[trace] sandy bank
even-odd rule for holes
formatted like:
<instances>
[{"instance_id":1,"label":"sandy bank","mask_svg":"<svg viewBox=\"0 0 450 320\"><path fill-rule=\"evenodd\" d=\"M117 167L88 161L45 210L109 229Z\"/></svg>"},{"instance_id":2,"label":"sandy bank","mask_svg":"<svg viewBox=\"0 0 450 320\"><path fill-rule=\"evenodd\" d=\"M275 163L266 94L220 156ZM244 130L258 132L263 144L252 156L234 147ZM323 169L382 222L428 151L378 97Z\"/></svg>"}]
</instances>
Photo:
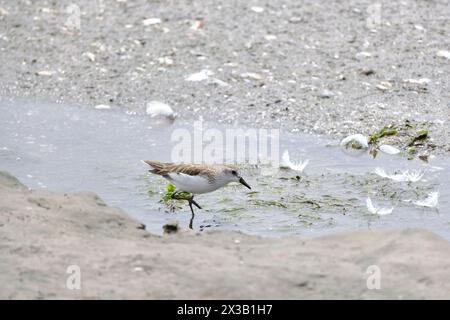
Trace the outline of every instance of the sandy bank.
<instances>
[{"instance_id":1,"label":"sandy bank","mask_svg":"<svg viewBox=\"0 0 450 320\"><path fill-rule=\"evenodd\" d=\"M381 231L360 231L312 239L295 238L272 239L250 236L236 232L222 232L184 233L162 237L151 235L121 210L109 207L94 193L58 193L40 190L30 190L9 174L0 171L0 298L205 298L280 298L284 299L321 298L450 298L450 243L425 230ZM66 288L68 265L79 265L81 272L81 290L70 290ZM372 265L378 265L381 273L381 290L368 290L366 269Z\"/></svg>"}]
</instances>

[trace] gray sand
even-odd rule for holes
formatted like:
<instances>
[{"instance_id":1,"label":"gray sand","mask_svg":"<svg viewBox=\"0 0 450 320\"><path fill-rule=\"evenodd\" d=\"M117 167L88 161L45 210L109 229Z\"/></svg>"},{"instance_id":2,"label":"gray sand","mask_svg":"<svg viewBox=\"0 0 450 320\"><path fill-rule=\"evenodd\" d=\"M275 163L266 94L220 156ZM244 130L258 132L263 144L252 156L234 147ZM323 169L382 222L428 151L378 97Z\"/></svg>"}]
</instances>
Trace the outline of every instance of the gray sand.
<instances>
[{"instance_id":1,"label":"gray sand","mask_svg":"<svg viewBox=\"0 0 450 320\"><path fill-rule=\"evenodd\" d=\"M92 193L58 193L40 190L30 190L9 174L0 172L0 276L0 299L33 298L47 299L62 298L134 298L223 299L258 298L269 299L336 298L355 299L390 298L395 299L418 298L449 298L450 244L427 230L381 231L359 231L312 239L293 237L274 239L255 237L236 232L182 232L161 237L152 235L142 229L142 225L131 219L121 210L107 207L99 197ZM67 267L75 264L81 269L81 290L66 289ZM380 289L369 290L366 283L368 266L377 265L381 273Z\"/></svg>"},{"instance_id":2,"label":"gray sand","mask_svg":"<svg viewBox=\"0 0 450 320\"><path fill-rule=\"evenodd\" d=\"M4 13L0 15L0 61L4 62L0 68L0 95L10 97L27 97L94 106L102 103L122 110L143 111L148 100L159 100L171 104L183 118L195 119L202 115L205 119L232 123L239 121L253 126L282 127L289 131L327 134L338 138L351 133L371 134L388 124L403 126L408 119L414 126L410 135L423 126L430 130L430 140L422 147L433 153L449 152L450 59L436 55L441 50L450 50L450 6L448 1L429 1L409 0L400 2L348 1L325 2L289 0L275 3L263 0L251 4L245 1L107 1L78 0L51 3L38 1L27 2L11 1L1 4ZM208 80L197 82L184 81L188 76L204 69L214 73ZM68 5L75 2L80 7L80 30L73 22L74 13L67 13ZM388 142L405 149L409 138L401 135ZM160 18L160 23L144 25L143 21L149 18ZM197 19L203 21L203 28L191 28ZM265 10L259 13L252 10L252 6L261 6ZM374 4L381 3L379 11Z\"/></svg>"}]
</instances>

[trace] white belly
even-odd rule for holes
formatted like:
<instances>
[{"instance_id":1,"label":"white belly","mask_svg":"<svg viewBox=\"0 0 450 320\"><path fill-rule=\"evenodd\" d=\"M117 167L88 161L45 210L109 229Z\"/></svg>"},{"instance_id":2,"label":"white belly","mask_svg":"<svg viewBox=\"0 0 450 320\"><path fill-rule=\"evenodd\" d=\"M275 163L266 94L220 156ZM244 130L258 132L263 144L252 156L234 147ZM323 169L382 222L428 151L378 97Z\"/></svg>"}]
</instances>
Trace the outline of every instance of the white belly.
<instances>
[{"instance_id":1,"label":"white belly","mask_svg":"<svg viewBox=\"0 0 450 320\"><path fill-rule=\"evenodd\" d=\"M204 177L199 175L195 176L191 176L186 174L175 173L171 173L167 179L175 186L177 191L183 191L191 193L196 194L208 193L216 190L224 185L219 183L211 183Z\"/></svg>"}]
</instances>

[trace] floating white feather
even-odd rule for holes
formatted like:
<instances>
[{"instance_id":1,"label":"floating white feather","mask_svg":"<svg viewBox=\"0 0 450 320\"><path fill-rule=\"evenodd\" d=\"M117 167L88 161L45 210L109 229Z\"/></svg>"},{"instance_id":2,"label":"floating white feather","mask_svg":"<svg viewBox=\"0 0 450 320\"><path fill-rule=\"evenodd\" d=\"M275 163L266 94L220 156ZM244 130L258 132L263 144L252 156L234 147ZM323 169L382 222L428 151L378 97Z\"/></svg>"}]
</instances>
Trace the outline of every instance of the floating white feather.
<instances>
[{"instance_id":1,"label":"floating white feather","mask_svg":"<svg viewBox=\"0 0 450 320\"><path fill-rule=\"evenodd\" d=\"M146 112L149 115L153 118L154 117L161 116L166 117L172 119L174 118L174 112L172 108L168 105L162 102L156 101L151 101L147 103Z\"/></svg>"},{"instance_id":2,"label":"floating white feather","mask_svg":"<svg viewBox=\"0 0 450 320\"><path fill-rule=\"evenodd\" d=\"M308 164L309 163L309 159L305 160L306 161L292 162L290 159L289 153L288 150L285 150L282 156L282 160L280 166L280 167L289 168L295 171L303 172L303 171Z\"/></svg>"},{"instance_id":3,"label":"floating white feather","mask_svg":"<svg viewBox=\"0 0 450 320\"><path fill-rule=\"evenodd\" d=\"M387 215L392 213L394 208L393 207L389 208L375 208L369 196L366 200L366 205L369 212L373 214L383 215Z\"/></svg>"},{"instance_id":4,"label":"floating white feather","mask_svg":"<svg viewBox=\"0 0 450 320\"><path fill-rule=\"evenodd\" d=\"M431 192L426 199L413 202L415 205L420 206L432 208L437 208L438 206L439 192Z\"/></svg>"},{"instance_id":5,"label":"floating white feather","mask_svg":"<svg viewBox=\"0 0 450 320\"><path fill-rule=\"evenodd\" d=\"M363 148L367 148L369 147L367 138L364 135L360 134L353 134L355 135L351 135L343 139L340 144L342 146L346 146L349 144L354 142L358 144Z\"/></svg>"},{"instance_id":6,"label":"floating white feather","mask_svg":"<svg viewBox=\"0 0 450 320\"><path fill-rule=\"evenodd\" d=\"M391 174L387 173L384 169L377 167L374 171L374 173L384 178L390 179L397 182L417 182L421 180L424 174L424 172L419 170L407 170L403 171L402 170L400 174Z\"/></svg>"},{"instance_id":7,"label":"floating white feather","mask_svg":"<svg viewBox=\"0 0 450 320\"><path fill-rule=\"evenodd\" d=\"M110 109L112 108L108 105L100 104L101 105L97 105L93 108L100 110L105 110Z\"/></svg>"}]
</instances>

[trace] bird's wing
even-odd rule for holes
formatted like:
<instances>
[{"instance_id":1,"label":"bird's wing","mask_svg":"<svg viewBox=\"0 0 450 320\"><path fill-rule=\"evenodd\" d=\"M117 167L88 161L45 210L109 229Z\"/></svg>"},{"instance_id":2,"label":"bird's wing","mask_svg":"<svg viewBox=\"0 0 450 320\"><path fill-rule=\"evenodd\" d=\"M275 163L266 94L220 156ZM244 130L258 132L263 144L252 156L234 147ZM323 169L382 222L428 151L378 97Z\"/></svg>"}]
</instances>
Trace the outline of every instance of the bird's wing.
<instances>
[{"instance_id":1,"label":"bird's wing","mask_svg":"<svg viewBox=\"0 0 450 320\"><path fill-rule=\"evenodd\" d=\"M213 166L202 165L196 164L172 164L167 166L166 165L165 171L166 169L166 174L175 173L180 173L185 174L191 176L201 176L206 179L212 179L216 172L217 168Z\"/></svg>"},{"instance_id":2,"label":"bird's wing","mask_svg":"<svg viewBox=\"0 0 450 320\"><path fill-rule=\"evenodd\" d=\"M142 162L150 166L150 172L160 175L164 176L168 176L173 173L180 173L191 176L197 176L199 175L211 180L218 169L218 168L214 166L205 165L197 164L186 164L164 163L156 161L146 160Z\"/></svg>"},{"instance_id":3,"label":"bird's wing","mask_svg":"<svg viewBox=\"0 0 450 320\"><path fill-rule=\"evenodd\" d=\"M165 167L165 164L157 161L147 160L140 160L144 163L150 166L150 172L154 173L155 174L162 175Z\"/></svg>"}]
</instances>

